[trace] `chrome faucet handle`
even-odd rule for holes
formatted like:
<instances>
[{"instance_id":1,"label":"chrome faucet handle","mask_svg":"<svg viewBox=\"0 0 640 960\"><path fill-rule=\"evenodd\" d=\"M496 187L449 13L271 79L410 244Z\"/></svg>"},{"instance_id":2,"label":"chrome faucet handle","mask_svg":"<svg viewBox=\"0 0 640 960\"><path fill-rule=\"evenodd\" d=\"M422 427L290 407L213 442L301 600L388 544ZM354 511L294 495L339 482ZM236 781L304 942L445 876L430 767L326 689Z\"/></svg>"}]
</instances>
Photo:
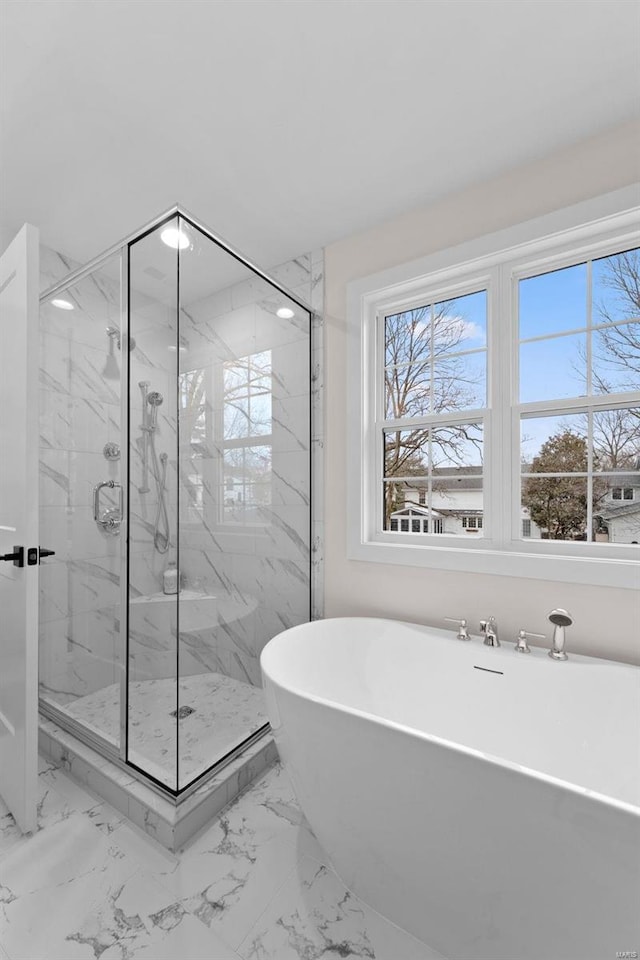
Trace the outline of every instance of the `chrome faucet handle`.
<instances>
[{"instance_id":1,"label":"chrome faucet handle","mask_svg":"<svg viewBox=\"0 0 640 960\"><path fill-rule=\"evenodd\" d=\"M515 644L515 652L526 653L526 654L530 653L530 648L528 642L527 643L528 638L545 640L545 635L529 632L521 629L518 634Z\"/></svg>"},{"instance_id":2,"label":"chrome faucet handle","mask_svg":"<svg viewBox=\"0 0 640 960\"><path fill-rule=\"evenodd\" d=\"M491 616L488 620L480 620L480 630L484 635L484 645L498 647L501 645L499 640L497 623L495 617Z\"/></svg>"},{"instance_id":3,"label":"chrome faucet handle","mask_svg":"<svg viewBox=\"0 0 640 960\"><path fill-rule=\"evenodd\" d=\"M458 624L457 640L470 640L471 638L468 632L467 627L467 619L451 618L446 617L443 619L447 622L454 623Z\"/></svg>"}]
</instances>

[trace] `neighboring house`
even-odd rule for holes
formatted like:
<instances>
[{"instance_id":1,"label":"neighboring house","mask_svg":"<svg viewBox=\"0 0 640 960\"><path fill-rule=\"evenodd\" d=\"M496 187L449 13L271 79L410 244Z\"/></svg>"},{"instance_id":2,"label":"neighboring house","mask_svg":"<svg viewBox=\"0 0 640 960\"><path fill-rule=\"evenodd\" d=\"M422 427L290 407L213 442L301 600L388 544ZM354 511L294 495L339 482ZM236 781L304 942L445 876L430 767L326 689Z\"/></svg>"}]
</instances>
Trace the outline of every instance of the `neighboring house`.
<instances>
[{"instance_id":1,"label":"neighboring house","mask_svg":"<svg viewBox=\"0 0 640 960\"><path fill-rule=\"evenodd\" d=\"M483 495L480 468L466 468L464 477L459 476L460 470L452 468L435 471L432 483L432 509L429 517L427 481L416 481L415 486L405 488L403 505L390 515L390 530L394 532L482 536L483 526ZM620 478L611 477L608 491L594 516L595 540L617 543L640 543L640 473L634 476L621 472ZM545 536L545 532L532 521L527 508L521 507L521 537L539 539Z\"/></svg>"},{"instance_id":2,"label":"neighboring house","mask_svg":"<svg viewBox=\"0 0 640 960\"><path fill-rule=\"evenodd\" d=\"M480 468L467 468L463 471L456 468L443 468L435 471L432 479L431 518L428 509L428 491L426 481L417 481L414 487L405 488L403 506L390 515L390 530L396 532L482 536L483 524L483 483ZM541 538L541 530L531 519L527 508L521 508L521 536L528 538Z\"/></svg>"},{"instance_id":3,"label":"neighboring house","mask_svg":"<svg viewBox=\"0 0 640 960\"><path fill-rule=\"evenodd\" d=\"M619 478L610 478L610 485L606 495L598 509L599 529L596 534L598 540L607 540L613 543L629 543L640 542L640 475L632 476L626 473Z\"/></svg>"}]
</instances>

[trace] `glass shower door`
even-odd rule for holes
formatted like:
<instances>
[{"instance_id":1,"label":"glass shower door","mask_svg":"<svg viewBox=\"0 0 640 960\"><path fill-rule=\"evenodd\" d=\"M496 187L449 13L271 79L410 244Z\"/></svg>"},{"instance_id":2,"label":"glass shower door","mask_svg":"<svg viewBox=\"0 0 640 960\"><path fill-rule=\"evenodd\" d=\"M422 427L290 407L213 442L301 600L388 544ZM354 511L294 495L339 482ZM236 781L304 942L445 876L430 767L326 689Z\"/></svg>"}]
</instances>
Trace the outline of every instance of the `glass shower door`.
<instances>
[{"instance_id":1,"label":"glass shower door","mask_svg":"<svg viewBox=\"0 0 640 960\"><path fill-rule=\"evenodd\" d=\"M255 651L256 621L259 614L259 599L240 577L241 566L248 566L255 555L255 534L264 528L260 510L270 499L272 425L270 352L256 350L255 313L252 305L230 317L231 286L251 281L252 272L183 217L180 227L187 243L180 253L179 448L180 480L179 544L180 564L184 587L179 599L179 789L183 789L267 724Z\"/></svg>"},{"instance_id":2,"label":"glass shower door","mask_svg":"<svg viewBox=\"0 0 640 960\"><path fill-rule=\"evenodd\" d=\"M119 606L122 558L120 522L122 486L119 452L122 446L121 428L122 308L121 256L118 252L69 285L60 287L40 305L39 455L40 535L42 544L55 544L56 554L40 567L40 598L39 689L41 705L51 708L116 749L120 742L120 681L122 666Z\"/></svg>"},{"instance_id":3,"label":"glass shower door","mask_svg":"<svg viewBox=\"0 0 640 960\"><path fill-rule=\"evenodd\" d=\"M261 648L276 632L310 618L310 314L184 216L179 220L183 244L179 252L179 437L179 512L178 549L182 587L178 603L178 717L178 787L183 789L267 725L259 663Z\"/></svg>"}]
</instances>

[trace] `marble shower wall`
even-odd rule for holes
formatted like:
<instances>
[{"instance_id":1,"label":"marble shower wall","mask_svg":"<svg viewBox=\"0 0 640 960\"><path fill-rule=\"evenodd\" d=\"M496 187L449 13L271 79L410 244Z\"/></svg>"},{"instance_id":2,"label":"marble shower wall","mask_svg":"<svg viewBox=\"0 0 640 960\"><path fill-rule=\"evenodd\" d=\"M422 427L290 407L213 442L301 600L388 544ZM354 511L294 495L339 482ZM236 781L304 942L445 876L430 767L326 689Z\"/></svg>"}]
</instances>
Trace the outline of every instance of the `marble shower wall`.
<instances>
[{"instance_id":1,"label":"marble shower wall","mask_svg":"<svg viewBox=\"0 0 640 960\"><path fill-rule=\"evenodd\" d=\"M202 371L210 379L204 402L205 422L222 423L226 404L220 390L225 364L253 355L271 355L271 418L269 495L258 509L258 523L230 523L221 506L226 496L223 486L225 449L220 430L207 432L207 439L188 449L189 419L181 421L181 478L196 479L203 500L197 517L187 490L182 491L180 565L187 585L225 598L227 615L220 614L214 631L185 634L181 628L180 675L201 671L203 662L235 678L260 684L259 655L266 642L279 631L319 615L321 590L321 516L311 513L310 443L314 443L314 494L320 503L317 479L321 474L322 432L321 406L322 252L304 255L269 272L273 277L319 312L312 318L294 304L295 316L287 321L276 314L287 299L264 280L254 275L185 307L181 312L181 331L189 347L180 357L181 373ZM311 336L315 342L310 383L309 346ZM312 579L316 603L313 611L309 600Z\"/></svg>"}]
</instances>

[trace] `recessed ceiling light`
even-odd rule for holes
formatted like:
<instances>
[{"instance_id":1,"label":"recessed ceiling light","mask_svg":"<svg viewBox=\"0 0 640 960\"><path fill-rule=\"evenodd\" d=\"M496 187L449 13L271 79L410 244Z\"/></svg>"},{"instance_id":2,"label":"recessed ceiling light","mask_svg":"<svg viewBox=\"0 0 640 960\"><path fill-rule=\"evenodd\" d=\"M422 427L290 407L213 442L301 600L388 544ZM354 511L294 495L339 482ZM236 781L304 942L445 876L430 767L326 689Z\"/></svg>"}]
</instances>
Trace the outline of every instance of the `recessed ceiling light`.
<instances>
[{"instance_id":1,"label":"recessed ceiling light","mask_svg":"<svg viewBox=\"0 0 640 960\"><path fill-rule=\"evenodd\" d=\"M278 317L284 319L290 319L295 316L295 312L291 308L283 306L283 307L278 308L276 312Z\"/></svg>"},{"instance_id":2,"label":"recessed ceiling light","mask_svg":"<svg viewBox=\"0 0 640 960\"><path fill-rule=\"evenodd\" d=\"M74 310L74 305L70 302L64 299L57 299L52 299L51 304L59 309L68 310Z\"/></svg>"},{"instance_id":3,"label":"recessed ceiling light","mask_svg":"<svg viewBox=\"0 0 640 960\"><path fill-rule=\"evenodd\" d=\"M162 241L168 246L172 248L181 250L187 248L190 244L188 237L183 231L178 228L172 226L168 226L162 231L160 236Z\"/></svg>"}]
</instances>

